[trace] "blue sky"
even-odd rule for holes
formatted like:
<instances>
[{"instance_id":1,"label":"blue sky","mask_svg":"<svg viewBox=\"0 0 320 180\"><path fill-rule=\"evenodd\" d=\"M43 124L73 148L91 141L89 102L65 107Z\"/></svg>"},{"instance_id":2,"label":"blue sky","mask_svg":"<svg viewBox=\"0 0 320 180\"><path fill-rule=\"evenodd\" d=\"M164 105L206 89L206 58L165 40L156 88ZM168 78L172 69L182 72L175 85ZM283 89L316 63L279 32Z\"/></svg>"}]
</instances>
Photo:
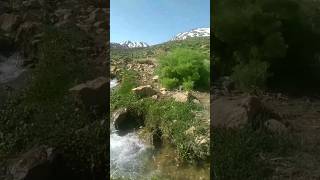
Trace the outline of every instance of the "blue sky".
<instances>
[{"instance_id":1,"label":"blue sky","mask_svg":"<svg viewBox=\"0 0 320 180\"><path fill-rule=\"evenodd\" d=\"M210 0L111 0L110 17L110 36L111 42L121 42L127 40L138 41L142 41L152 45L164 42L170 39L176 34L200 27L210 27Z\"/></svg>"}]
</instances>

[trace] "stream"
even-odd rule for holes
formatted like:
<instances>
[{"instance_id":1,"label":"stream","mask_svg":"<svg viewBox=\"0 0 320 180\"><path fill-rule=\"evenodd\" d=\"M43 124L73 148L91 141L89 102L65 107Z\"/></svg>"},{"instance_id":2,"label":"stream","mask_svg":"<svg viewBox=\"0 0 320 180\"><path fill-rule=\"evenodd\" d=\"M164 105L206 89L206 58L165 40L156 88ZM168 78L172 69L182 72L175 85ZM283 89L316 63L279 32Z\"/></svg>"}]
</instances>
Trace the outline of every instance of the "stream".
<instances>
[{"instance_id":1,"label":"stream","mask_svg":"<svg viewBox=\"0 0 320 180\"><path fill-rule=\"evenodd\" d=\"M0 105L6 100L8 92L14 90L18 90L22 88L26 85L27 81L27 69L22 67L23 62L24 58L17 52L15 52L8 57L2 56L0 53Z\"/></svg>"},{"instance_id":2,"label":"stream","mask_svg":"<svg viewBox=\"0 0 320 180\"><path fill-rule=\"evenodd\" d=\"M110 128L111 132L110 137L110 176L115 179L146 180L154 179L151 177L157 177L157 179L172 180L170 179L193 180L209 180L210 178L209 171L210 173L209 164L201 167L197 167L193 165L178 165L177 160L177 154L174 147L165 144L161 149L155 149L150 145L144 143L135 132L131 132L125 135L121 136L117 133L117 131L111 123ZM110 88L113 89L118 85L117 79L112 79L110 82Z\"/></svg>"},{"instance_id":3,"label":"stream","mask_svg":"<svg viewBox=\"0 0 320 180\"><path fill-rule=\"evenodd\" d=\"M16 52L9 57L5 57L0 55L0 84L8 83L9 82L18 78L25 70L22 66L23 59L21 55L20 54Z\"/></svg>"}]
</instances>

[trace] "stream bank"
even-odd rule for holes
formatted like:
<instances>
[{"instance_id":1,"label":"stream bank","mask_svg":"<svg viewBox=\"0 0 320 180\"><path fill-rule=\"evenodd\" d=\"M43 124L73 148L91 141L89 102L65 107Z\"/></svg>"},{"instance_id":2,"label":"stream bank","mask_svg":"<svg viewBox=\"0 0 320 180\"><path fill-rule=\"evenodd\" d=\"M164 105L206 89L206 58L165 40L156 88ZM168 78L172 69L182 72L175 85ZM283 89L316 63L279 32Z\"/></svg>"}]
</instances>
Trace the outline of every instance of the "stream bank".
<instances>
[{"instance_id":1,"label":"stream bank","mask_svg":"<svg viewBox=\"0 0 320 180\"><path fill-rule=\"evenodd\" d=\"M107 115L97 113L94 108L87 108L86 104L80 104L69 90L78 85L102 76L97 83L89 87L91 91L83 96L87 99L91 99L92 95L100 96L99 100L104 102L103 107L108 106L105 92L101 97L97 92L108 90L108 82L103 82L107 75L106 70L108 60L106 48L108 33L106 29L108 9L92 1L54 1L46 2L38 0L5 0L1 3L0 12L0 54L6 57L0 61L1 75L0 95L17 90L13 95L8 97L8 102L1 106L0 116L0 179L80 179L84 180L99 179L105 179L107 175L106 166L107 157L105 139L107 135ZM7 58L17 50L23 58ZM1 105L4 101L2 96L0 100ZM30 80L26 83L25 79ZM5 41L9 43L1 43Z\"/></svg>"},{"instance_id":2,"label":"stream bank","mask_svg":"<svg viewBox=\"0 0 320 180\"><path fill-rule=\"evenodd\" d=\"M198 180L196 179L206 180L210 177L209 172L210 170L209 163L197 164L190 164L184 161L180 156L175 146L170 141L163 139L161 131L156 137L155 131L150 133L150 131L145 125L139 126L126 133L123 133L115 128L116 121L123 121L127 123L131 123L135 121L129 111L118 109L117 111L113 111L110 127L111 132L110 139L110 165L111 179L153 179L169 179ZM121 85L117 84L118 80L112 79L110 85L112 89L111 93L117 93ZM126 83L126 79L120 82ZM133 110L131 114L137 111ZM119 111L123 113L119 115ZM126 120L123 118L130 118ZM144 99L139 100L143 101Z\"/></svg>"}]
</instances>

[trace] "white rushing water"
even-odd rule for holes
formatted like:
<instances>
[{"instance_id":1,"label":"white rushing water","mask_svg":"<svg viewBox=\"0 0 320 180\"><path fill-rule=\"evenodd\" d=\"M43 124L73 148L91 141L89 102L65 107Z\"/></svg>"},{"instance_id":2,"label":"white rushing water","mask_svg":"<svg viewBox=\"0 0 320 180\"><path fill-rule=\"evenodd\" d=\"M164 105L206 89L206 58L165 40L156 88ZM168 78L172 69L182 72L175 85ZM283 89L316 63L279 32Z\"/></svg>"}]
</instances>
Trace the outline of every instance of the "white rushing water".
<instances>
[{"instance_id":1,"label":"white rushing water","mask_svg":"<svg viewBox=\"0 0 320 180\"><path fill-rule=\"evenodd\" d=\"M152 152L151 148L144 144L135 133L129 133L123 136L119 136L116 132L112 132L110 136L110 171L111 177L118 178L120 177L132 179L132 180L136 179L140 179L145 176L144 174L148 171L146 163L151 160Z\"/></svg>"},{"instance_id":2,"label":"white rushing water","mask_svg":"<svg viewBox=\"0 0 320 180\"><path fill-rule=\"evenodd\" d=\"M111 80L110 83L110 88L113 88L118 85L118 80L115 78Z\"/></svg>"},{"instance_id":3,"label":"white rushing water","mask_svg":"<svg viewBox=\"0 0 320 180\"><path fill-rule=\"evenodd\" d=\"M14 53L14 54L7 58L0 55L0 84L9 82L19 77L25 70L25 69L21 67L22 60L23 60L21 55L18 53Z\"/></svg>"}]
</instances>

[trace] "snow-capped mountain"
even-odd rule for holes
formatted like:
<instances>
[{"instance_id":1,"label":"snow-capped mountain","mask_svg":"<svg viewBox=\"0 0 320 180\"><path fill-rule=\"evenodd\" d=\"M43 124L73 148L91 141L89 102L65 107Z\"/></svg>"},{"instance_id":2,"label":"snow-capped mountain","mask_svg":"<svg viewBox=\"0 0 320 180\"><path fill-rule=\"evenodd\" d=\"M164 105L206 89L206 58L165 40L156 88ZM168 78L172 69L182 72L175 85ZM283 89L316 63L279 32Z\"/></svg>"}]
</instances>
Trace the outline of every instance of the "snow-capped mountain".
<instances>
[{"instance_id":1,"label":"snow-capped mountain","mask_svg":"<svg viewBox=\"0 0 320 180\"><path fill-rule=\"evenodd\" d=\"M129 41L125 41L119 44L123 46L123 47L132 48L138 48L145 47L149 47L149 45L147 43L143 42L135 42Z\"/></svg>"},{"instance_id":2,"label":"snow-capped mountain","mask_svg":"<svg viewBox=\"0 0 320 180\"><path fill-rule=\"evenodd\" d=\"M172 39L170 40L173 41L178 40L182 40L186 39L190 37L206 37L210 36L210 28L197 28L187 32L183 32L178 34Z\"/></svg>"}]
</instances>

